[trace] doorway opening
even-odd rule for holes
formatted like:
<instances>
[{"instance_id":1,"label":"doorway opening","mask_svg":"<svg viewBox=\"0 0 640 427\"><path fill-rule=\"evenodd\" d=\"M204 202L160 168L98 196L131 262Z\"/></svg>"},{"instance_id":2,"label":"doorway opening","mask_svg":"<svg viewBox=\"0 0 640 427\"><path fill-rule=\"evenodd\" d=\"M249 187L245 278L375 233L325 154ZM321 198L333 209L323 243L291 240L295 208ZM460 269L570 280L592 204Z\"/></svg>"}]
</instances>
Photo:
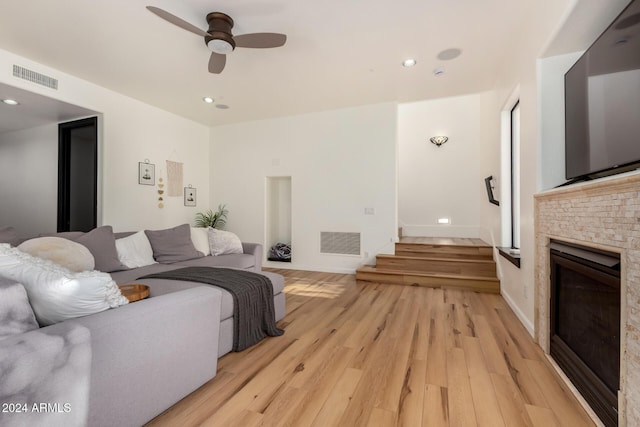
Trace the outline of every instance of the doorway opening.
<instances>
[{"instance_id":1,"label":"doorway opening","mask_svg":"<svg viewBox=\"0 0 640 427\"><path fill-rule=\"evenodd\" d=\"M267 177L266 184L266 247L269 248L267 254L267 260L271 261L286 262L291 262L292 258L291 238L292 218L292 189L290 176L282 176L280 177Z\"/></svg>"},{"instance_id":2,"label":"doorway opening","mask_svg":"<svg viewBox=\"0 0 640 427\"><path fill-rule=\"evenodd\" d=\"M58 124L58 204L57 231L89 231L97 226L97 159L98 155L97 138L97 117L93 117L75 121Z\"/></svg>"}]
</instances>

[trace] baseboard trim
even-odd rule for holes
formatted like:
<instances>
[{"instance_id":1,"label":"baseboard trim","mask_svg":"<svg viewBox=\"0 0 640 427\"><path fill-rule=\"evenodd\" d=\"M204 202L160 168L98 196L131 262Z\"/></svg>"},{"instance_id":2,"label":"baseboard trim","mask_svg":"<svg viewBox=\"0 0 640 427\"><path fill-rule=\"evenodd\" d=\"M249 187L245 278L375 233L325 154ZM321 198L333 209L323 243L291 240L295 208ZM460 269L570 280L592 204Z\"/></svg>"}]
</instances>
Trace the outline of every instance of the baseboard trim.
<instances>
[{"instance_id":1,"label":"baseboard trim","mask_svg":"<svg viewBox=\"0 0 640 427\"><path fill-rule=\"evenodd\" d=\"M535 330L533 324L524 314L509 295L508 293L501 289L501 295L505 300L512 310L516 315L530 335L535 341Z\"/></svg>"}]
</instances>

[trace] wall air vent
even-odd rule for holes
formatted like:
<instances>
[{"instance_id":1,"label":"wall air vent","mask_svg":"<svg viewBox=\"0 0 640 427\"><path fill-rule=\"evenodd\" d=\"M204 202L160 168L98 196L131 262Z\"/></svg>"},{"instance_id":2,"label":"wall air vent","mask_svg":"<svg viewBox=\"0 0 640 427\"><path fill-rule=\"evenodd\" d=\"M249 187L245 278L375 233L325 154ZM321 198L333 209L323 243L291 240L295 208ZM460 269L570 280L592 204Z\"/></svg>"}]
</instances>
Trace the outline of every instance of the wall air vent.
<instances>
[{"instance_id":1,"label":"wall air vent","mask_svg":"<svg viewBox=\"0 0 640 427\"><path fill-rule=\"evenodd\" d=\"M28 69L17 65L13 65L13 76L19 78L56 90L58 89L58 80L56 79Z\"/></svg>"},{"instance_id":2,"label":"wall air vent","mask_svg":"<svg viewBox=\"0 0 640 427\"><path fill-rule=\"evenodd\" d=\"M359 232L321 232L321 243L320 252L326 254L353 255L359 256L361 253L360 241L361 243L361 236Z\"/></svg>"}]
</instances>

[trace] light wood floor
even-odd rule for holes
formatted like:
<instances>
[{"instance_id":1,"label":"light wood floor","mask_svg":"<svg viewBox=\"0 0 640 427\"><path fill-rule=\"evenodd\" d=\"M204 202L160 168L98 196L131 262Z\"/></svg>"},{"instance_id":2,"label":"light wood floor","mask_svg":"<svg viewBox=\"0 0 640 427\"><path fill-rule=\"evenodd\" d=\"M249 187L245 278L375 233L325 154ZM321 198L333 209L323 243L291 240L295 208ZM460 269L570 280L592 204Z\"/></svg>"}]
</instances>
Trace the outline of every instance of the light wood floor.
<instances>
[{"instance_id":1,"label":"light wood floor","mask_svg":"<svg viewBox=\"0 0 640 427\"><path fill-rule=\"evenodd\" d=\"M286 276L287 316L278 324L287 331L282 337L270 338L244 352L229 354L220 359L216 378L152 421L151 426L366 426L572 426L593 426L592 422L558 378L546 359L500 296L496 295L418 287L356 282L354 276L289 270L272 270Z\"/></svg>"}]
</instances>

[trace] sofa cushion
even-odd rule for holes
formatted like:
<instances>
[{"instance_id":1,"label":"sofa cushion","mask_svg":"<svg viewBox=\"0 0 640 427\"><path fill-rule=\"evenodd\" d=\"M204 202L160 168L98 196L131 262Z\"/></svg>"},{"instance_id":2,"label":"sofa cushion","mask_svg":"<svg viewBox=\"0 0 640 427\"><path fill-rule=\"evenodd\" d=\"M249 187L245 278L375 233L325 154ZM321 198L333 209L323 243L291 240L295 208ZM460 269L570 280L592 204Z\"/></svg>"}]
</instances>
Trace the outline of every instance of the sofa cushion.
<instances>
[{"instance_id":1,"label":"sofa cushion","mask_svg":"<svg viewBox=\"0 0 640 427\"><path fill-rule=\"evenodd\" d=\"M160 230L144 230L147 236L153 249L154 258L161 263L170 263L203 257L202 253L196 250L191 240L191 233L189 224L184 224L179 226L168 229Z\"/></svg>"},{"instance_id":2,"label":"sofa cushion","mask_svg":"<svg viewBox=\"0 0 640 427\"><path fill-rule=\"evenodd\" d=\"M94 258L90 251L82 244L60 237L40 237L25 241L18 246L20 250L38 258L47 259L68 269L76 272L93 270L95 266Z\"/></svg>"},{"instance_id":3,"label":"sofa cushion","mask_svg":"<svg viewBox=\"0 0 640 427\"><path fill-rule=\"evenodd\" d=\"M0 365L1 369L0 400L3 404L4 410L0 412L0 425L4 427L53 427L88 426L90 391L93 383L92 372L92 336L87 328L72 322L65 322L60 324L12 336L0 341ZM26 411L8 411L6 405L12 403L27 406ZM46 409L39 405L46 402Z\"/></svg>"},{"instance_id":4,"label":"sofa cushion","mask_svg":"<svg viewBox=\"0 0 640 427\"><path fill-rule=\"evenodd\" d=\"M115 237L111 226L101 226L81 235L80 237L70 239L82 244L87 247L95 259L95 268L100 271L105 272L119 271L128 268L119 261L117 251L115 244Z\"/></svg>"},{"instance_id":5,"label":"sofa cushion","mask_svg":"<svg viewBox=\"0 0 640 427\"><path fill-rule=\"evenodd\" d=\"M39 328L33 311L28 299L26 291L22 284L5 279L0 279L0 340L12 335L26 332Z\"/></svg>"},{"instance_id":6,"label":"sofa cushion","mask_svg":"<svg viewBox=\"0 0 640 427\"><path fill-rule=\"evenodd\" d=\"M199 267L222 267L242 269L253 269L255 262L255 257L250 254L229 254L222 256L208 256L196 259L178 262L177 264L182 266Z\"/></svg>"},{"instance_id":7,"label":"sofa cushion","mask_svg":"<svg viewBox=\"0 0 640 427\"><path fill-rule=\"evenodd\" d=\"M115 239L115 242L119 261L128 268L136 268L154 264L157 263L153 257L153 250L149 241L144 231L140 231L127 237Z\"/></svg>"},{"instance_id":8,"label":"sofa cushion","mask_svg":"<svg viewBox=\"0 0 640 427\"><path fill-rule=\"evenodd\" d=\"M21 242L14 227L8 226L0 226L0 243L7 243L13 246L16 246Z\"/></svg>"},{"instance_id":9,"label":"sofa cushion","mask_svg":"<svg viewBox=\"0 0 640 427\"><path fill-rule=\"evenodd\" d=\"M194 246L197 250L207 256L211 254L209 243L209 239L208 228L198 227L199 228L191 227L191 239Z\"/></svg>"},{"instance_id":10,"label":"sofa cushion","mask_svg":"<svg viewBox=\"0 0 640 427\"><path fill-rule=\"evenodd\" d=\"M231 232L211 228L208 230L209 236L209 241L211 252L211 254L215 256L229 254L242 254L243 250L241 241L238 236Z\"/></svg>"},{"instance_id":11,"label":"sofa cushion","mask_svg":"<svg viewBox=\"0 0 640 427\"><path fill-rule=\"evenodd\" d=\"M155 264L128 270L119 271L110 273L111 277L118 285L123 284L141 283L135 279L143 276L156 273L173 270L180 267L175 264L163 264L155 263Z\"/></svg>"},{"instance_id":12,"label":"sofa cushion","mask_svg":"<svg viewBox=\"0 0 640 427\"><path fill-rule=\"evenodd\" d=\"M50 261L34 257L6 244L0 244L0 276L23 284L29 297L29 301L40 325L48 325L69 319L99 312L128 303L109 274L97 271L74 273L67 269Z\"/></svg>"}]
</instances>

